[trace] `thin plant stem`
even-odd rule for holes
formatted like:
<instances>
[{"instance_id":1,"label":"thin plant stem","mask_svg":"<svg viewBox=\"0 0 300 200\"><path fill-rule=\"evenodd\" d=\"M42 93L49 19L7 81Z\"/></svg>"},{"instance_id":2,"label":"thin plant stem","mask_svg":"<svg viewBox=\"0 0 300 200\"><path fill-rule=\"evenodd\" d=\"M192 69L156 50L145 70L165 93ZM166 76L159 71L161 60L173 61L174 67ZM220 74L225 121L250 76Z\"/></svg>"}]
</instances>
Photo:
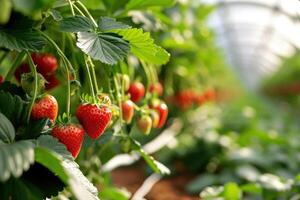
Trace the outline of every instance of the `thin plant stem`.
<instances>
[{"instance_id":1,"label":"thin plant stem","mask_svg":"<svg viewBox=\"0 0 300 200\"><path fill-rule=\"evenodd\" d=\"M87 56L87 60L89 64L89 65L91 68L91 73L94 85L96 95L97 93L98 95L98 85L95 71L94 64L91 59L90 56Z\"/></svg>"},{"instance_id":2,"label":"thin plant stem","mask_svg":"<svg viewBox=\"0 0 300 200\"><path fill-rule=\"evenodd\" d=\"M29 52L26 52L29 63L30 69L31 71L34 75L34 92L32 97L31 100L28 112L27 119L27 123L29 123L32 110L34 104L37 96L38 83L37 72L36 67Z\"/></svg>"},{"instance_id":3,"label":"thin plant stem","mask_svg":"<svg viewBox=\"0 0 300 200\"><path fill-rule=\"evenodd\" d=\"M70 115L71 99L71 92L70 77L69 69L67 64L65 60L63 59L62 59L63 61L67 76L67 100L66 111L68 119L69 119Z\"/></svg>"},{"instance_id":4,"label":"thin plant stem","mask_svg":"<svg viewBox=\"0 0 300 200\"><path fill-rule=\"evenodd\" d=\"M84 58L85 62L85 66L88 74L89 82L90 87L94 102L96 102L96 97L93 85L93 83L91 75L89 68L88 63L86 56Z\"/></svg>"},{"instance_id":5,"label":"thin plant stem","mask_svg":"<svg viewBox=\"0 0 300 200\"><path fill-rule=\"evenodd\" d=\"M68 0L69 5L71 10L72 15L75 16L74 8L73 7L73 2L72 4L71 0Z\"/></svg>"}]
</instances>

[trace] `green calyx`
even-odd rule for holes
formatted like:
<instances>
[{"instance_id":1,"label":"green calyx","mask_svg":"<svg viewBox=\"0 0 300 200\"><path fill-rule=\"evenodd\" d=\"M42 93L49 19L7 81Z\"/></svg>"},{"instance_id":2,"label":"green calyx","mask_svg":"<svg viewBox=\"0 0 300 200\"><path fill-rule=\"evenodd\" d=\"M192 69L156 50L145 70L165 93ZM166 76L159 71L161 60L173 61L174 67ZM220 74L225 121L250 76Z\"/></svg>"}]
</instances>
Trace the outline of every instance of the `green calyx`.
<instances>
[{"instance_id":1,"label":"green calyx","mask_svg":"<svg viewBox=\"0 0 300 200\"><path fill-rule=\"evenodd\" d=\"M35 95L34 94L35 80L34 74L31 72L29 73L25 73L21 75L21 84L22 88L25 92L31 96ZM38 72L37 81L37 95L39 95L44 92L45 88L45 83L47 83L47 82L44 77L40 74Z\"/></svg>"}]
</instances>

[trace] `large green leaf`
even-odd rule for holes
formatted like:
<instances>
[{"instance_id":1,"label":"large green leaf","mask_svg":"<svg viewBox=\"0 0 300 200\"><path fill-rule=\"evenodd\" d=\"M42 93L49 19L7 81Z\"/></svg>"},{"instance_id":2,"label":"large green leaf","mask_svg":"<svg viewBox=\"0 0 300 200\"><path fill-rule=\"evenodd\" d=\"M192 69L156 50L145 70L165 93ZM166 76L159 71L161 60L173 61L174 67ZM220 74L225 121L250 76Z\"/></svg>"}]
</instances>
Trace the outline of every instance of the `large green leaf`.
<instances>
[{"instance_id":1,"label":"large green leaf","mask_svg":"<svg viewBox=\"0 0 300 200\"><path fill-rule=\"evenodd\" d=\"M140 59L145 61L149 63L160 65L167 63L169 60L170 56L168 52L155 44L154 45L154 41L151 37L149 32L145 32L144 33L142 29L132 28L134 29L125 29L113 31L117 34L122 36L125 40L129 41L131 52Z\"/></svg>"},{"instance_id":2,"label":"large green leaf","mask_svg":"<svg viewBox=\"0 0 300 200\"><path fill-rule=\"evenodd\" d=\"M116 64L118 62L124 59L127 55L129 51L129 43L124 40L117 35L116 34L106 33L83 32L79 32L78 34L78 38L77 45L83 52L89 55L94 59L110 65Z\"/></svg>"},{"instance_id":3,"label":"large green leaf","mask_svg":"<svg viewBox=\"0 0 300 200\"><path fill-rule=\"evenodd\" d=\"M30 166L34 161L34 146L35 146L33 142L28 140L23 140L15 143L9 144L0 144L0 182L3 182L7 180L12 176L14 177L18 177L22 175L23 171L24 171L28 170Z\"/></svg>"},{"instance_id":4,"label":"large green leaf","mask_svg":"<svg viewBox=\"0 0 300 200\"><path fill-rule=\"evenodd\" d=\"M70 154L67 150L65 146L56 139L51 136L44 135L38 138L37 143L39 147L36 150L36 161L50 169L54 173L58 175L59 177L65 184L70 186L71 190L77 199L81 200L98 199L97 195L99 194L97 190L82 173L79 168L78 164L74 161Z\"/></svg>"},{"instance_id":5,"label":"large green leaf","mask_svg":"<svg viewBox=\"0 0 300 200\"><path fill-rule=\"evenodd\" d=\"M17 127L21 124L24 124L26 121L26 117L28 112L29 106L28 102L23 101L19 96L10 94L10 93L2 91L0 91L0 112L4 114L12 123L15 127Z\"/></svg>"},{"instance_id":6,"label":"large green leaf","mask_svg":"<svg viewBox=\"0 0 300 200\"><path fill-rule=\"evenodd\" d=\"M170 170L165 166L161 163L157 161L151 156L146 153L142 148L140 144L136 140L132 139L131 140L131 144L132 150L138 151L140 154L151 168L154 172L162 174L170 174Z\"/></svg>"},{"instance_id":7,"label":"large green leaf","mask_svg":"<svg viewBox=\"0 0 300 200\"><path fill-rule=\"evenodd\" d=\"M0 47L4 47L9 49L12 50L20 51L24 50L33 51L38 51L43 48L43 47L46 43L45 39L42 36L38 31L33 28L33 21L22 16L14 14L9 22L7 26L0 26Z\"/></svg>"},{"instance_id":8,"label":"large green leaf","mask_svg":"<svg viewBox=\"0 0 300 200\"><path fill-rule=\"evenodd\" d=\"M154 6L160 6L165 7L172 6L174 4L175 0L130 0L126 6L126 10L129 10L142 9Z\"/></svg>"},{"instance_id":9,"label":"large green leaf","mask_svg":"<svg viewBox=\"0 0 300 200\"><path fill-rule=\"evenodd\" d=\"M95 28L95 27L93 23L89 18L82 16L73 16L75 17L64 18L64 19L60 21L60 30L66 32L75 32L73 33L80 32L89 32L94 30Z\"/></svg>"},{"instance_id":10,"label":"large green leaf","mask_svg":"<svg viewBox=\"0 0 300 200\"><path fill-rule=\"evenodd\" d=\"M13 126L9 120L1 113L0 114L0 140L5 143L12 143L15 137L15 130Z\"/></svg>"}]
</instances>

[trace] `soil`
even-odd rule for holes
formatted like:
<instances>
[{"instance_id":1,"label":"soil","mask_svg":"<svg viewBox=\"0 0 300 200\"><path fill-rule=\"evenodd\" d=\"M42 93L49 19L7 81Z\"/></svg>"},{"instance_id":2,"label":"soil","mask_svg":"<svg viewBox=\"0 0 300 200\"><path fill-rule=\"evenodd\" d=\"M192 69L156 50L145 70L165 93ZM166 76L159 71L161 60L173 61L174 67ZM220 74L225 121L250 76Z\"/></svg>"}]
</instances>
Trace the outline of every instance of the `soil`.
<instances>
[{"instance_id":1,"label":"soil","mask_svg":"<svg viewBox=\"0 0 300 200\"><path fill-rule=\"evenodd\" d=\"M181 173L174 176L162 179L153 186L151 190L145 197L148 200L199 200L199 196L192 196L185 192L184 188L186 184L194 178L194 176L187 173ZM142 184L147 177L145 173L143 165L139 164L134 166L118 168L112 172L112 179L115 186L120 187L124 187L132 193L136 192L137 190Z\"/></svg>"}]
</instances>

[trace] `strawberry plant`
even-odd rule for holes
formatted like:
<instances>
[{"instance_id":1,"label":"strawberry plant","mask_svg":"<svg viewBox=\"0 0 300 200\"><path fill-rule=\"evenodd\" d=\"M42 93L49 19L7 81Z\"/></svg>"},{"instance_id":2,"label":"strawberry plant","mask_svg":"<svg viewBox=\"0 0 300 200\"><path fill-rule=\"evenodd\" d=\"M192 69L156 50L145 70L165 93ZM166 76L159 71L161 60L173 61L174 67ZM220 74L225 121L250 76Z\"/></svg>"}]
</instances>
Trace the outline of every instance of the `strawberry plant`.
<instances>
[{"instance_id":1,"label":"strawberry plant","mask_svg":"<svg viewBox=\"0 0 300 200\"><path fill-rule=\"evenodd\" d=\"M62 195L66 197L78 199L98 199L102 195L92 183L100 185L101 181L89 180L80 170L78 165L93 156L99 157L103 163L122 151L118 150L109 154L104 151L114 143L120 150L126 140L127 152L138 152L154 171L162 174L169 173L168 169L145 152L138 141L131 136L131 131L136 125L141 127L141 133L150 134L152 122L148 105L152 98L148 91L149 83L157 81L157 67L167 63L171 54L156 44L151 35L135 22L129 14L130 11L147 9L154 6L172 6L174 1L160 2L130 0L129 2L103 1L91 10L91 1L64 1L48 0L44 2L30 1L25 4L19 1L4 0L0 12L0 40L1 66L0 107L0 155L1 159L0 170L0 199L43 199ZM154 113L158 129L166 120L166 116L158 121ZM157 95L161 95L161 88L149 90ZM129 60L135 58L137 66ZM145 122L140 123L140 115ZM130 80L137 80L130 84ZM87 175L93 170L89 169Z\"/></svg>"}]
</instances>

